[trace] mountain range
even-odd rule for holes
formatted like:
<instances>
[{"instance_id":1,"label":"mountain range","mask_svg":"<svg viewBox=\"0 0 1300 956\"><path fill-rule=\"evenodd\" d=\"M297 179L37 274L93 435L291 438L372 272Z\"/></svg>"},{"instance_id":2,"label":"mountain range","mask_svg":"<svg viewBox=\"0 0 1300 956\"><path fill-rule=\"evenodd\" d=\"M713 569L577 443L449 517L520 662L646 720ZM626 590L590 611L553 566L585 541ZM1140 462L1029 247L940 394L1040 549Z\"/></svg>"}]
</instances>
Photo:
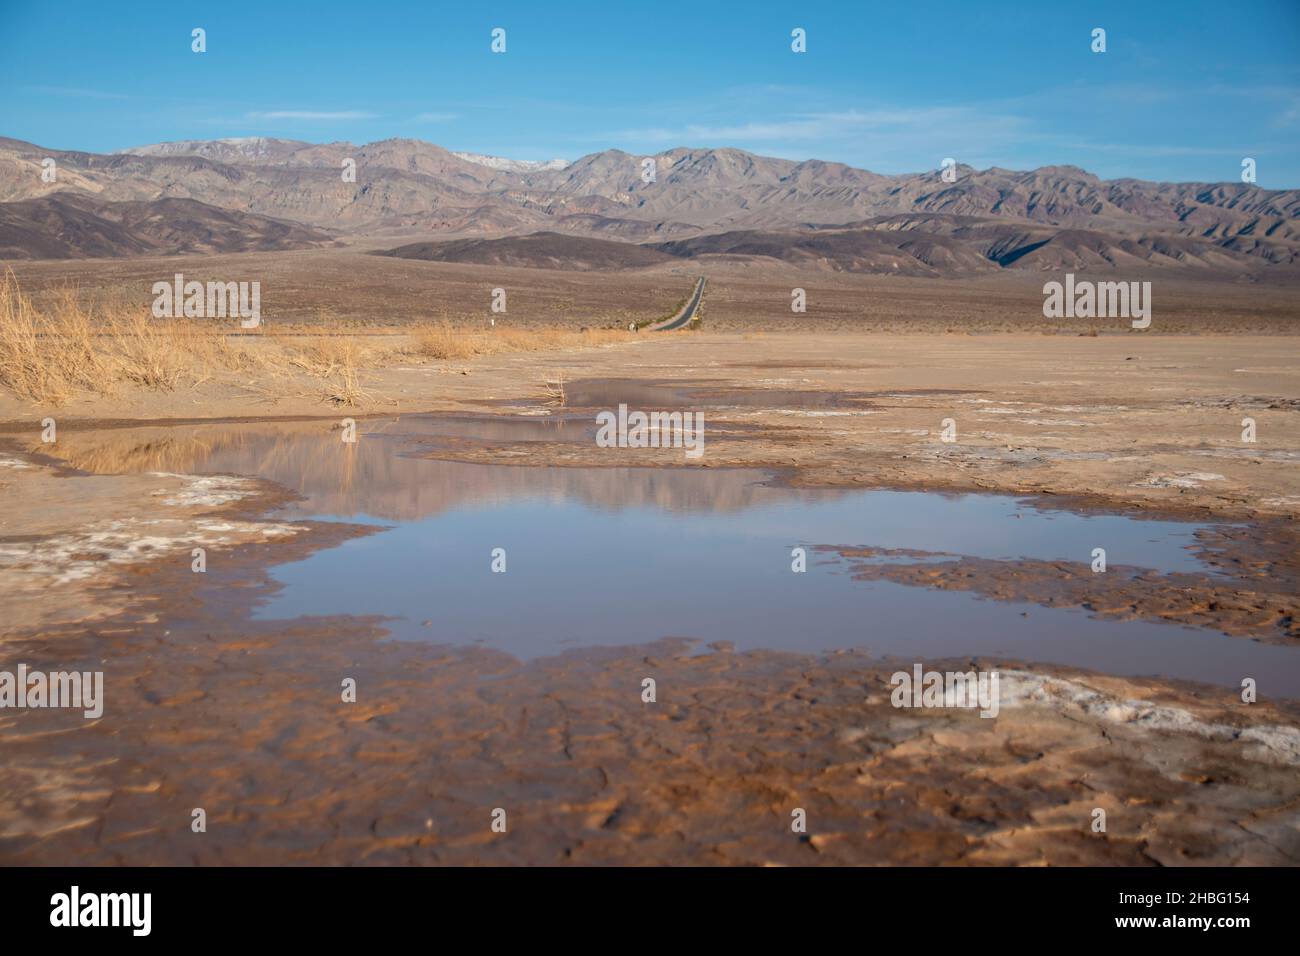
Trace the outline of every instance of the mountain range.
<instances>
[{"instance_id":1,"label":"mountain range","mask_svg":"<svg viewBox=\"0 0 1300 956\"><path fill-rule=\"evenodd\" d=\"M812 268L908 275L969 275L1009 270L1173 268L1252 276L1293 274L1300 265L1300 190L1267 190L1245 183L1161 183L1130 179L1102 180L1075 166L1052 166L1026 171L958 166L952 183L937 172L887 176L837 163L778 159L734 149L673 149L654 155L651 177L642 157L612 149L570 161L524 162L450 151L418 140L394 139L361 145L257 137L155 144L109 154L51 149L0 137L0 258L65 258L303 247L338 240L381 245L385 238L406 239L390 252L406 257L574 268L636 268L671 259L776 260ZM41 179L45 159L55 160L55 182Z\"/></svg>"}]
</instances>

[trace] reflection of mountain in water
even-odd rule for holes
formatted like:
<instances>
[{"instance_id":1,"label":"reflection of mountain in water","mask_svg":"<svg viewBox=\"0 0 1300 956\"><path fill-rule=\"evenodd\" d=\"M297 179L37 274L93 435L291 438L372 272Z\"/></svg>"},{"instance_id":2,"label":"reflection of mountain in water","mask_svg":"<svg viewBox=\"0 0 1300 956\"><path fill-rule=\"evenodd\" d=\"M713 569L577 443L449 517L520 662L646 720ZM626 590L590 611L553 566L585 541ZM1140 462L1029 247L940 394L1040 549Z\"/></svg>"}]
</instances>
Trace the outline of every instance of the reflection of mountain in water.
<instances>
[{"instance_id":1,"label":"reflection of mountain in water","mask_svg":"<svg viewBox=\"0 0 1300 956\"><path fill-rule=\"evenodd\" d=\"M387 520L413 520L449 510L528 497L570 498L608 509L648 506L679 512L736 511L755 505L765 473L756 470L665 467L578 468L477 464L412 457L444 442L590 441L591 424L584 420L473 420L412 416L406 418L358 422L358 442L346 444L332 422L198 425L142 428L60 435L59 452L75 467L98 473L157 471L240 474L265 478L299 494L303 500L288 505L290 515L370 516Z\"/></svg>"}]
</instances>

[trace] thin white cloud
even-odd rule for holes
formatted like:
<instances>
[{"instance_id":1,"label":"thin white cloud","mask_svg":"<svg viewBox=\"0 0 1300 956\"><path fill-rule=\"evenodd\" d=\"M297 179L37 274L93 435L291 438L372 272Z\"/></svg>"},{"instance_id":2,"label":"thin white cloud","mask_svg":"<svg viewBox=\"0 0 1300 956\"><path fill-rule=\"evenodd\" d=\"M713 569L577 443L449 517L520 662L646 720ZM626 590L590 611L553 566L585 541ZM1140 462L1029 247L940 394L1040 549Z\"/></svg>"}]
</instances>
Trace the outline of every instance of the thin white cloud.
<instances>
[{"instance_id":1,"label":"thin white cloud","mask_svg":"<svg viewBox=\"0 0 1300 956\"><path fill-rule=\"evenodd\" d=\"M248 119L263 120L361 120L377 118L377 114L363 111L317 111L295 110L280 110L278 111L257 111L246 114Z\"/></svg>"},{"instance_id":2,"label":"thin white cloud","mask_svg":"<svg viewBox=\"0 0 1300 956\"><path fill-rule=\"evenodd\" d=\"M711 141L724 140L758 142L793 141L821 141L857 137L864 134L935 133L952 138L963 139L973 130L985 135L1010 135L1023 125L1023 120L1013 116L998 116L963 107L933 107L913 110L901 109L853 110L804 114L781 120L724 125L692 124L674 128L664 127L622 130L610 135L614 139L659 142Z\"/></svg>"},{"instance_id":3,"label":"thin white cloud","mask_svg":"<svg viewBox=\"0 0 1300 956\"><path fill-rule=\"evenodd\" d=\"M1193 156L1197 157L1240 156L1245 155L1241 148L1204 147L1179 145L1144 144L1120 144L1085 141L1066 142L1062 141L1060 145L1064 148L1081 151L1093 150L1098 152L1117 153L1139 156L1164 157Z\"/></svg>"}]
</instances>

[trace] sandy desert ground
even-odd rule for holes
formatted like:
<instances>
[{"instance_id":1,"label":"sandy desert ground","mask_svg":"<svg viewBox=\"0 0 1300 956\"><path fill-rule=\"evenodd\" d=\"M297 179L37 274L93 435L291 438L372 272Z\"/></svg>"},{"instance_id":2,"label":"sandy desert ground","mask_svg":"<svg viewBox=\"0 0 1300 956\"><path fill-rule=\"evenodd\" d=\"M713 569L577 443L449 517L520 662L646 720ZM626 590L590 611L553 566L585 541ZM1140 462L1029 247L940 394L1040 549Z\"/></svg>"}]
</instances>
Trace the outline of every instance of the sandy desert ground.
<instances>
[{"instance_id":1,"label":"sandy desert ground","mask_svg":"<svg viewBox=\"0 0 1300 956\"><path fill-rule=\"evenodd\" d=\"M386 330L419 321L442 320L478 325L488 323L492 288L505 288L509 307L501 322L524 327L626 327L629 322L663 318L687 295L697 274L709 277L705 316L707 330L717 332L950 332L961 335L1024 330L1049 334L1125 333L1125 323L1112 319L1044 319L1042 285L1058 272L942 280L839 272L823 267L796 266L776 260L715 260L616 272L592 272L404 260L366 254L399 243L398 239L321 249L281 252L118 259L13 261L8 263L26 292L39 299L72 286L89 296L109 297L148 307L152 284L180 272L197 281L260 280L263 315L269 324L347 324L361 330ZM1212 272L1167 272L1148 267L1138 277L1106 273L1104 278L1152 280L1157 333L1292 334L1300 285L1285 273L1262 280L1215 278ZM806 313L791 312L791 289L806 290Z\"/></svg>"}]
</instances>

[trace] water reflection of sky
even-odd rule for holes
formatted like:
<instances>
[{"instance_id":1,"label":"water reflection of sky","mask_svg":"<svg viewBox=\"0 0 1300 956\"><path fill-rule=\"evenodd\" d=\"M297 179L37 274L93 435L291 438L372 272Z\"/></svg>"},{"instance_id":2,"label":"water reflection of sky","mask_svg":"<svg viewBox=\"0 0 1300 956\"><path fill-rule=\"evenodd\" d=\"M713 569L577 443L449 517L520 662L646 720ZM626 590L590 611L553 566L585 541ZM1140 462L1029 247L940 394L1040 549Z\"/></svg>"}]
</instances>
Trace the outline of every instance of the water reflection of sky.
<instances>
[{"instance_id":1,"label":"water reflection of sky","mask_svg":"<svg viewBox=\"0 0 1300 956\"><path fill-rule=\"evenodd\" d=\"M577 646L637 643L670 636L733 641L738 647L821 651L849 646L913 660L958 655L987 655L1079 666L1128 675L1157 674L1237 686L1242 676L1256 676L1277 693L1300 695L1300 659L1292 650L1160 623L1094 620L1082 611L982 600L972 594L851 580L846 564L810 550L808 573L791 572L791 547L827 543L943 551L997 558L1022 556L1090 562L1092 547L1106 547L1109 563L1195 571L1190 524L1036 511L1009 498L878 491L824 493L764 486L752 472L745 478L745 505L709 512L696 487L650 493L636 483L734 479L735 473L625 470L630 500L663 502L626 504L585 469L523 469L420 460L413 473L426 472L435 484L460 485L447 474L469 470L489 485L498 471L536 475L540 488L474 498L427 517L396 522L390 529L273 570L284 588L259 614L263 617L357 613L395 615L389 626L397 639L484 644L527 658ZM491 549L506 549L507 573L490 572Z\"/></svg>"}]
</instances>

